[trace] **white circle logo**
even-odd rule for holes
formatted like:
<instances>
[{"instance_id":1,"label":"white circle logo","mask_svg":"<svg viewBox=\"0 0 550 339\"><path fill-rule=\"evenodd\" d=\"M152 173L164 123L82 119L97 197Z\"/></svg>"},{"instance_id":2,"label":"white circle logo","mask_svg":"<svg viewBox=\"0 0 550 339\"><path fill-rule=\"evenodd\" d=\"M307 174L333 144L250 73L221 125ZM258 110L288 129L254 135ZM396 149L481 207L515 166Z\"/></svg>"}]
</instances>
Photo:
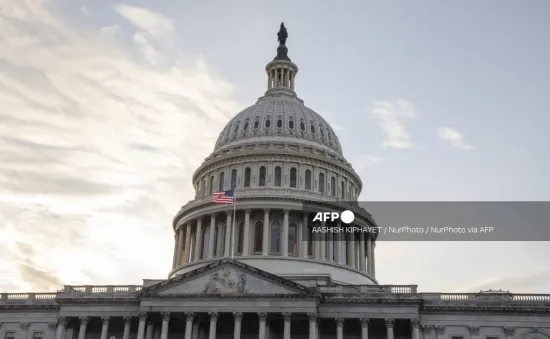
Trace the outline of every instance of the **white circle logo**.
<instances>
[{"instance_id":1,"label":"white circle logo","mask_svg":"<svg viewBox=\"0 0 550 339\"><path fill-rule=\"evenodd\" d=\"M349 224L354 221L354 214L353 212L349 210L346 210L342 212L340 216L341 221L346 224Z\"/></svg>"}]
</instances>

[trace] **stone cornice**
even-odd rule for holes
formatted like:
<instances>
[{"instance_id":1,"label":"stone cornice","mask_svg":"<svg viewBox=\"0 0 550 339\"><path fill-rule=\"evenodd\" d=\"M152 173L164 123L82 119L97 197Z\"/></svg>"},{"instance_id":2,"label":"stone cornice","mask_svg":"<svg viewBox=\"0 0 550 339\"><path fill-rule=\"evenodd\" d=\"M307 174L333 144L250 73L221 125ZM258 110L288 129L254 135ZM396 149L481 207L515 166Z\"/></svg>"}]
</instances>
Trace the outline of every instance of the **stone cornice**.
<instances>
[{"instance_id":1,"label":"stone cornice","mask_svg":"<svg viewBox=\"0 0 550 339\"><path fill-rule=\"evenodd\" d=\"M445 313L474 314L486 313L497 314L550 314L550 306L545 306L539 307L524 305L526 306L518 305L482 305L478 304L466 305L449 305L425 306L420 309L421 313Z\"/></svg>"},{"instance_id":2,"label":"stone cornice","mask_svg":"<svg viewBox=\"0 0 550 339\"><path fill-rule=\"evenodd\" d=\"M63 305L80 304L78 305L87 304L92 305L97 304L101 304L130 305L138 305L139 301L137 297L137 292L136 295L128 297L122 298L103 297L99 296L90 298L91 297L83 297L81 298L75 297L59 299L56 300L59 305Z\"/></svg>"},{"instance_id":3,"label":"stone cornice","mask_svg":"<svg viewBox=\"0 0 550 339\"><path fill-rule=\"evenodd\" d=\"M384 298L360 297L338 298L328 298L324 297L321 304L328 304L335 305L342 304L347 305L352 304L356 305L365 304L374 305L372 304L389 305L414 305L418 306L421 305L421 298L412 299Z\"/></svg>"},{"instance_id":4,"label":"stone cornice","mask_svg":"<svg viewBox=\"0 0 550 339\"><path fill-rule=\"evenodd\" d=\"M57 304L26 304L28 305L22 304L7 304L5 305L0 305L0 310L27 310L48 311L58 311L61 307Z\"/></svg>"}]
</instances>

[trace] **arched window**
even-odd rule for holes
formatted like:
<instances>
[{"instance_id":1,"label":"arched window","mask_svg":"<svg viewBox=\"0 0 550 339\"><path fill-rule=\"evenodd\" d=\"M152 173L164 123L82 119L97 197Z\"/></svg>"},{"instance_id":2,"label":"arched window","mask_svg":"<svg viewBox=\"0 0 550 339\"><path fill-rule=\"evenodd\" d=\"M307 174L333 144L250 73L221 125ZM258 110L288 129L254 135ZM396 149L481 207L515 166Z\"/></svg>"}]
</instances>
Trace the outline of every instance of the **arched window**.
<instances>
[{"instance_id":1,"label":"arched window","mask_svg":"<svg viewBox=\"0 0 550 339\"><path fill-rule=\"evenodd\" d=\"M266 185L266 167L262 166L259 170L259 186L263 187L264 186Z\"/></svg>"},{"instance_id":2,"label":"arched window","mask_svg":"<svg viewBox=\"0 0 550 339\"><path fill-rule=\"evenodd\" d=\"M344 181L341 181L341 198L344 199L345 195L345 185Z\"/></svg>"},{"instance_id":3,"label":"arched window","mask_svg":"<svg viewBox=\"0 0 550 339\"><path fill-rule=\"evenodd\" d=\"M324 133L324 129L321 127L319 127L320 134L323 139L325 135Z\"/></svg>"},{"instance_id":4,"label":"arched window","mask_svg":"<svg viewBox=\"0 0 550 339\"><path fill-rule=\"evenodd\" d=\"M197 183L196 191L197 195L199 195L202 189L201 181L199 180Z\"/></svg>"},{"instance_id":5,"label":"arched window","mask_svg":"<svg viewBox=\"0 0 550 339\"><path fill-rule=\"evenodd\" d=\"M237 184L237 170L235 169L233 169L231 173L231 189L235 188Z\"/></svg>"},{"instance_id":6,"label":"arched window","mask_svg":"<svg viewBox=\"0 0 550 339\"><path fill-rule=\"evenodd\" d=\"M280 166L276 166L275 169L274 182L274 186L279 187L281 186L282 176L282 171Z\"/></svg>"},{"instance_id":7,"label":"arched window","mask_svg":"<svg viewBox=\"0 0 550 339\"><path fill-rule=\"evenodd\" d=\"M268 117L265 122L265 128L270 128L270 123L271 125L270 118Z\"/></svg>"},{"instance_id":8,"label":"arched window","mask_svg":"<svg viewBox=\"0 0 550 339\"><path fill-rule=\"evenodd\" d=\"M251 168L247 167L245 170L244 187L250 187L251 177Z\"/></svg>"},{"instance_id":9,"label":"arched window","mask_svg":"<svg viewBox=\"0 0 550 339\"><path fill-rule=\"evenodd\" d=\"M280 225L278 221L273 221L271 225L271 243L270 252L273 253L279 253L280 251L281 233L281 229Z\"/></svg>"},{"instance_id":10,"label":"arched window","mask_svg":"<svg viewBox=\"0 0 550 339\"><path fill-rule=\"evenodd\" d=\"M203 179L202 182L202 188L201 195L203 196L205 195L207 191L206 184L206 179Z\"/></svg>"},{"instance_id":11,"label":"arched window","mask_svg":"<svg viewBox=\"0 0 550 339\"><path fill-rule=\"evenodd\" d=\"M288 123L289 130L290 129L294 129L294 122L293 120L289 120Z\"/></svg>"},{"instance_id":12,"label":"arched window","mask_svg":"<svg viewBox=\"0 0 550 339\"><path fill-rule=\"evenodd\" d=\"M330 189L331 191L331 195L334 196L336 195L336 188L335 177L331 177L331 185Z\"/></svg>"},{"instance_id":13,"label":"arched window","mask_svg":"<svg viewBox=\"0 0 550 339\"><path fill-rule=\"evenodd\" d=\"M236 248L236 252L241 255L243 250L244 230L244 222L241 222L238 226L236 234L236 244L237 242Z\"/></svg>"},{"instance_id":14,"label":"arched window","mask_svg":"<svg viewBox=\"0 0 550 339\"><path fill-rule=\"evenodd\" d=\"M202 252L201 259L206 258L207 258L208 252L209 236L209 232L210 228L208 227L206 227L203 231L202 248Z\"/></svg>"},{"instance_id":15,"label":"arched window","mask_svg":"<svg viewBox=\"0 0 550 339\"><path fill-rule=\"evenodd\" d=\"M210 194L212 194L214 190L214 176L211 176L210 179L210 183L209 188L210 190Z\"/></svg>"},{"instance_id":16,"label":"arched window","mask_svg":"<svg viewBox=\"0 0 550 339\"><path fill-rule=\"evenodd\" d=\"M219 191L223 191L224 187L224 172L221 172L219 175Z\"/></svg>"},{"instance_id":17,"label":"arched window","mask_svg":"<svg viewBox=\"0 0 550 339\"><path fill-rule=\"evenodd\" d=\"M277 128L282 128L283 123L282 119L278 119L277 122Z\"/></svg>"},{"instance_id":18,"label":"arched window","mask_svg":"<svg viewBox=\"0 0 550 339\"><path fill-rule=\"evenodd\" d=\"M249 122L247 120L244 124L243 129L243 131L247 131L249 126Z\"/></svg>"},{"instance_id":19,"label":"arched window","mask_svg":"<svg viewBox=\"0 0 550 339\"><path fill-rule=\"evenodd\" d=\"M351 200L351 185L348 185L347 196L349 197L346 199Z\"/></svg>"},{"instance_id":20,"label":"arched window","mask_svg":"<svg viewBox=\"0 0 550 339\"><path fill-rule=\"evenodd\" d=\"M311 176L311 172L310 170L306 170L305 173L305 188L306 190L310 190L312 189L312 185L311 181L312 177Z\"/></svg>"},{"instance_id":21,"label":"arched window","mask_svg":"<svg viewBox=\"0 0 550 339\"><path fill-rule=\"evenodd\" d=\"M315 126L312 122L310 125L310 129L312 134L315 134Z\"/></svg>"},{"instance_id":22,"label":"arched window","mask_svg":"<svg viewBox=\"0 0 550 339\"><path fill-rule=\"evenodd\" d=\"M300 121L300 129L303 131L305 131L306 127L305 128L305 123L302 121Z\"/></svg>"},{"instance_id":23,"label":"arched window","mask_svg":"<svg viewBox=\"0 0 550 339\"><path fill-rule=\"evenodd\" d=\"M256 129L260 128L259 127L260 121L258 120L257 119L254 123L254 124L253 128Z\"/></svg>"},{"instance_id":24,"label":"arched window","mask_svg":"<svg viewBox=\"0 0 550 339\"><path fill-rule=\"evenodd\" d=\"M324 194L325 192L325 178L324 173L319 173L319 192Z\"/></svg>"},{"instance_id":25,"label":"arched window","mask_svg":"<svg viewBox=\"0 0 550 339\"><path fill-rule=\"evenodd\" d=\"M290 170L290 187L292 188L296 188L297 186L297 169L293 167Z\"/></svg>"},{"instance_id":26,"label":"arched window","mask_svg":"<svg viewBox=\"0 0 550 339\"><path fill-rule=\"evenodd\" d=\"M291 255L296 256L297 254L297 226L294 222L289 224L288 245L288 254Z\"/></svg>"},{"instance_id":27,"label":"arched window","mask_svg":"<svg viewBox=\"0 0 550 339\"><path fill-rule=\"evenodd\" d=\"M328 140L331 141L332 141L331 135L330 131L327 131Z\"/></svg>"},{"instance_id":28,"label":"arched window","mask_svg":"<svg viewBox=\"0 0 550 339\"><path fill-rule=\"evenodd\" d=\"M234 133L235 134L237 134L239 130L240 124L240 122L238 122L235 124Z\"/></svg>"},{"instance_id":29,"label":"arched window","mask_svg":"<svg viewBox=\"0 0 550 339\"><path fill-rule=\"evenodd\" d=\"M255 224L254 229L254 250L252 250L256 253L260 253L262 252L263 244L263 222L259 221L258 220Z\"/></svg>"}]
</instances>

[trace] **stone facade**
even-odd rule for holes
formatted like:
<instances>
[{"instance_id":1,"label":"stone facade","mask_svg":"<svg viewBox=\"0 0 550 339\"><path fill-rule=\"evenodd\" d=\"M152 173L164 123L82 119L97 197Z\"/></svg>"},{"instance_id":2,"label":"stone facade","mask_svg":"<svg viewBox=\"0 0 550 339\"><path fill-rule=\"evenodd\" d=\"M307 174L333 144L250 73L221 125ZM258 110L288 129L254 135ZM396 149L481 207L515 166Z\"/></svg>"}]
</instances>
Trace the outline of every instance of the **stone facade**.
<instances>
[{"instance_id":1,"label":"stone facade","mask_svg":"<svg viewBox=\"0 0 550 339\"><path fill-rule=\"evenodd\" d=\"M354 211L356 226L376 226L375 222L368 212L358 206L357 199L362 189L362 181L345 158L336 134L322 117L303 104L294 91L297 66L288 58L286 46L282 45L276 50L286 58L277 58L267 65L268 85L265 95L230 121L219 136L214 151L194 173L195 199L183 206L174 219L173 226L175 243L172 269L167 280L145 280L141 286L65 286L56 293L0 293L0 339L308 339L342 338L373 339L550 339L550 295L520 294L498 291L471 293L418 293L417 286L379 285L376 279L375 260L376 234L364 233L349 235L312 233L311 210L330 211L346 208ZM236 205L212 204L211 193L234 188L237 195Z\"/></svg>"}]
</instances>

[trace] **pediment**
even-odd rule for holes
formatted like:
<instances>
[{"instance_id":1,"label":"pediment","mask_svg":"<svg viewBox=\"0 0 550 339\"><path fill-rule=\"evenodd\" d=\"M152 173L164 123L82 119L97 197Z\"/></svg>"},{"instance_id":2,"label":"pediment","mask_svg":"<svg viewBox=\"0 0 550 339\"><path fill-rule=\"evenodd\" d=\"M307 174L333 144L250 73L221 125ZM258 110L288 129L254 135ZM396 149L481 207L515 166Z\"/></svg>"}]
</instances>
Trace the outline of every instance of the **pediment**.
<instances>
[{"instance_id":1,"label":"pediment","mask_svg":"<svg viewBox=\"0 0 550 339\"><path fill-rule=\"evenodd\" d=\"M163 297L174 296L198 296L205 297L209 296L242 297L258 295L288 297L309 295L313 297L317 293L304 286L264 271L233 260L222 260L144 289L142 295Z\"/></svg>"}]
</instances>

